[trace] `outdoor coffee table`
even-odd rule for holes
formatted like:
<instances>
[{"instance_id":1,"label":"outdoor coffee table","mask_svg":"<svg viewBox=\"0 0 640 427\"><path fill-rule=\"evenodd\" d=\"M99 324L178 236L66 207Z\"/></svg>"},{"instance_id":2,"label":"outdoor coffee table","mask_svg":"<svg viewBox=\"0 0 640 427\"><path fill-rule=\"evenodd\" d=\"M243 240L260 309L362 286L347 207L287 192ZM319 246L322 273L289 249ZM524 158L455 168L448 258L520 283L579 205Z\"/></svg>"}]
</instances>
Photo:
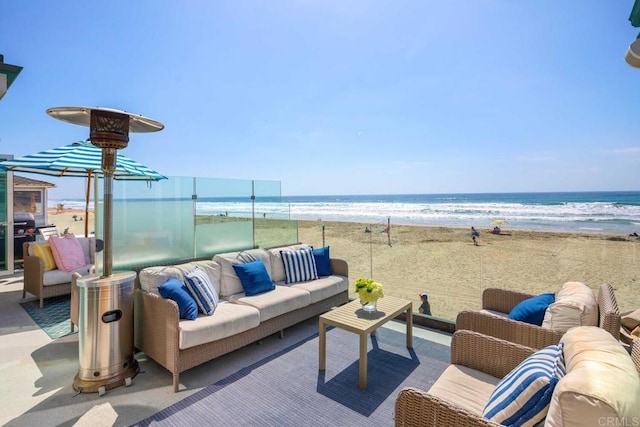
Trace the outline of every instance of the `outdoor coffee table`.
<instances>
[{"instance_id":1,"label":"outdoor coffee table","mask_svg":"<svg viewBox=\"0 0 640 427\"><path fill-rule=\"evenodd\" d=\"M367 388L367 334L374 336L376 329L394 318L402 312L406 312L406 342L407 348L412 348L412 301L390 296L385 296L377 301L377 312L370 313L363 310L359 300L353 301L319 316L319 370L323 372L326 368L326 326L330 325L358 334L360 338L359 359L359 389Z\"/></svg>"}]
</instances>

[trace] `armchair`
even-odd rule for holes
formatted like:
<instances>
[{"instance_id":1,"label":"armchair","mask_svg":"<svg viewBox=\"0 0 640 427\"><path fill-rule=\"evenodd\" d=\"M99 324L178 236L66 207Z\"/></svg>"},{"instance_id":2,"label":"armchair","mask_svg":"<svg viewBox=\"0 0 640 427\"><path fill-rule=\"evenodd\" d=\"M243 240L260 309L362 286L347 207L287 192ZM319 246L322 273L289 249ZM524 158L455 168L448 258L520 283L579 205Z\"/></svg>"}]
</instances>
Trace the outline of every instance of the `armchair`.
<instances>
[{"instance_id":1,"label":"armchair","mask_svg":"<svg viewBox=\"0 0 640 427\"><path fill-rule=\"evenodd\" d=\"M80 237L78 239L83 249L86 265L73 271L61 271L55 266L55 262L51 259L48 261L40 257L36 253L35 246L45 244L44 242L26 242L23 244L24 258L24 269L23 292L22 297L25 298L27 292L36 296L39 298L40 308L43 308L43 300L50 297L63 295L67 295L71 293L71 280L73 272L78 272L82 275L92 273L95 256L96 245L93 237ZM44 264L54 262L47 269Z\"/></svg>"},{"instance_id":2,"label":"armchair","mask_svg":"<svg viewBox=\"0 0 640 427\"><path fill-rule=\"evenodd\" d=\"M558 343L564 332L557 331L539 326L506 318L509 312L520 302L534 296L528 294L490 287L483 292L482 301L482 311L463 311L458 314L456 321L456 329L464 329L471 330L536 349ZM598 306L598 326L607 331L618 341L620 337L620 313L613 289L610 284L602 284L596 299Z\"/></svg>"},{"instance_id":3,"label":"armchair","mask_svg":"<svg viewBox=\"0 0 640 427\"><path fill-rule=\"evenodd\" d=\"M501 379L512 373L513 368L536 350L524 346L470 331L458 330L453 335L451 351L451 363L427 392L413 387L405 388L398 394L395 404L395 425L399 427L412 426L499 426L495 422L483 417L483 410ZM637 397L640 393L640 376L629 374L640 368L640 359L631 359L619 342L601 328L585 326L572 329L563 335L563 358L567 373L559 379L553 390L544 426L572 426L597 425L597 420L640 420L640 408L637 404Z\"/></svg>"}]
</instances>

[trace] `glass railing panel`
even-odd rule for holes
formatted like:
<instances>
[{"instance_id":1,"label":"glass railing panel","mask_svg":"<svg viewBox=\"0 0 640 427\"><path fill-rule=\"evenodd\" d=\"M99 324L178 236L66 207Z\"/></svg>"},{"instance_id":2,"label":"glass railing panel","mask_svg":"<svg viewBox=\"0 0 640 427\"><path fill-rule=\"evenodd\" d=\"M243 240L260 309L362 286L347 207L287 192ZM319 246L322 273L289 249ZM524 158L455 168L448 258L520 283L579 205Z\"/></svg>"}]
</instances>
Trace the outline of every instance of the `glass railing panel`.
<instances>
[{"instance_id":1,"label":"glass railing panel","mask_svg":"<svg viewBox=\"0 0 640 427\"><path fill-rule=\"evenodd\" d=\"M113 270L129 269L135 266L187 259L194 257L194 225L192 193L193 189L193 178L173 177L152 183L137 181L113 181L113 221L112 266ZM96 210L97 236L103 239L103 201L102 180L100 180L99 201ZM98 271L102 271L102 255L98 254L97 259Z\"/></svg>"},{"instance_id":2,"label":"glass railing panel","mask_svg":"<svg viewBox=\"0 0 640 427\"><path fill-rule=\"evenodd\" d=\"M298 242L297 221L290 221L290 204L281 201L281 183L278 181L254 181L255 207L254 205L255 219L255 240L256 246L264 248L283 245Z\"/></svg>"},{"instance_id":3,"label":"glass railing panel","mask_svg":"<svg viewBox=\"0 0 640 427\"><path fill-rule=\"evenodd\" d=\"M195 231L196 257L212 256L217 253L247 249L252 248L254 244L252 213L252 180L244 180L207 178L195 178L195 186L197 197L195 205L196 224Z\"/></svg>"}]
</instances>

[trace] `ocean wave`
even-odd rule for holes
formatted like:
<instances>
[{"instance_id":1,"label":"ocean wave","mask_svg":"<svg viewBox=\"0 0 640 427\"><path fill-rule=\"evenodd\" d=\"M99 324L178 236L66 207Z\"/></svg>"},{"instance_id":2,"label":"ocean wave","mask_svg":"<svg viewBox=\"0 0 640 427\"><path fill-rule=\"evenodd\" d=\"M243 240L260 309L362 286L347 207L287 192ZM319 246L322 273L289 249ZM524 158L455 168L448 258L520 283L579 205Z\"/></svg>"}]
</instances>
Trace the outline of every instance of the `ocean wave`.
<instances>
[{"instance_id":1,"label":"ocean wave","mask_svg":"<svg viewBox=\"0 0 640 427\"><path fill-rule=\"evenodd\" d=\"M398 224L449 226L489 226L494 219L506 220L510 228L561 230L581 230L588 224L597 224L597 228L609 232L626 232L640 223L640 193L622 193L618 201L612 193L603 198L601 193L594 193L599 199L588 199L583 193L570 193L563 202L557 194L549 195L543 194L538 197L534 194L492 195L427 195L383 196L316 196L283 198L281 202L263 202L238 199L210 199L206 201L199 199L196 205L196 212L200 215L214 215L225 214L243 217L260 217L308 220L342 221L384 223L389 220ZM49 200L50 207L60 202L68 207L84 209L84 200Z\"/></svg>"}]
</instances>

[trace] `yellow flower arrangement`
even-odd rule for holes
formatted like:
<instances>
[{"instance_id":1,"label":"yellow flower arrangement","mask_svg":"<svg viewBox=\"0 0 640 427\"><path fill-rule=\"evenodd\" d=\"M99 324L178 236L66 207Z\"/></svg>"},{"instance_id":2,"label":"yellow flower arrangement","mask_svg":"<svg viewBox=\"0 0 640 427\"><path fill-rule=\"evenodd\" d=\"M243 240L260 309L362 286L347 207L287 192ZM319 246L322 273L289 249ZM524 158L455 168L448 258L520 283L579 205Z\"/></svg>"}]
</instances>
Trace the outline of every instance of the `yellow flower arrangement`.
<instances>
[{"instance_id":1,"label":"yellow flower arrangement","mask_svg":"<svg viewBox=\"0 0 640 427\"><path fill-rule=\"evenodd\" d=\"M355 289L359 296L361 302L365 303L369 303L377 301L380 298L384 296L383 292L383 288L380 283L376 282L372 279L358 278L355 283Z\"/></svg>"}]
</instances>

